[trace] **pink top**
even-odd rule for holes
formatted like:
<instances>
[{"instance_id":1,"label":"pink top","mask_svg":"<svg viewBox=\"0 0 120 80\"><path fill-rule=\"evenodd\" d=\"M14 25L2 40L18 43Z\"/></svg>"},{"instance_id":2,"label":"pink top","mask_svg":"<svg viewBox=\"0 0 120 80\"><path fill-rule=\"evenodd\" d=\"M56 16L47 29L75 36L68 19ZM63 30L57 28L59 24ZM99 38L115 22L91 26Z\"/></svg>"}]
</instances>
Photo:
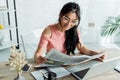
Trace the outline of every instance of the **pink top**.
<instances>
[{"instance_id":1,"label":"pink top","mask_svg":"<svg viewBox=\"0 0 120 80\"><path fill-rule=\"evenodd\" d=\"M51 32L51 37L49 38L43 35L41 35L41 38L39 44L42 48L47 48L47 52L48 52L53 48L57 49L57 50L61 51L61 52L66 54L67 52L64 46L65 38L65 33L61 32L56 29L56 24L48 26L49 28L50 26Z\"/></svg>"}]
</instances>

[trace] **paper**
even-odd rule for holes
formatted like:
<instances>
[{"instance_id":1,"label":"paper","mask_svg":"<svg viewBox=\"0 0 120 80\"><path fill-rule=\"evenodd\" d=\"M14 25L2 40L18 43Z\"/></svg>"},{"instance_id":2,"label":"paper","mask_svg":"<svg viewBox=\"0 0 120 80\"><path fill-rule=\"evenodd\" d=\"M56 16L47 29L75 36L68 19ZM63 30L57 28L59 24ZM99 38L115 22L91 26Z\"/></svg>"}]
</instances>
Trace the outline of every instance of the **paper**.
<instances>
[{"instance_id":1,"label":"paper","mask_svg":"<svg viewBox=\"0 0 120 80\"><path fill-rule=\"evenodd\" d=\"M41 73L38 71L33 71L32 73L31 71L31 75L36 79L34 80L44 80L44 78L42 74L43 73Z\"/></svg>"},{"instance_id":2,"label":"paper","mask_svg":"<svg viewBox=\"0 0 120 80\"><path fill-rule=\"evenodd\" d=\"M47 62L43 64L35 66L33 67L35 68L50 67L56 66L71 65L76 65L87 62L88 61L98 58L104 55L104 52L102 52L98 54L92 56L86 55L74 56L70 56L60 52L60 51L55 50L57 49L51 49L47 54L45 57L47 58Z\"/></svg>"},{"instance_id":3,"label":"paper","mask_svg":"<svg viewBox=\"0 0 120 80\"><path fill-rule=\"evenodd\" d=\"M56 73L57 77L55 78L58 78L66 76L70 74L69 70L68 72L64 67L48 67L49 71ZM42 69L35 71L31 72L31 73L36 80L43 80L43 75L44 77L47 72L47 69L45 68L46 69ZM46 77L48 77L47 75Z\"/></svg>"},{"instance_id":4,"label":"paper","mask_svg":"<svg viewBox=\"0 0 120 80\"><path fill-rule=\"evenodd\" d=\"M54 64L59 65L70 65L83 63L91 60L94 59L98 58L104 55L104 53L102 52L98 54L90 56L88 55L72 56L70 56L60 52L60 51L55 50L57 49L52 49L47 53L46 58L48 59L47 64L50 63L48 64L52 64L56 65Z\"/></svg>"},{"instance_id":5,"label":"paper","mask_svg":"<svg viewBox=\"0 0 120 80\"><path fill-rule=\"evenodd\" d=\"M71 73L69 72L63 67L50 67L49 70L56 73L57 74L57 78L63 77L69 75Z\"/></svg>"}]
</instances>

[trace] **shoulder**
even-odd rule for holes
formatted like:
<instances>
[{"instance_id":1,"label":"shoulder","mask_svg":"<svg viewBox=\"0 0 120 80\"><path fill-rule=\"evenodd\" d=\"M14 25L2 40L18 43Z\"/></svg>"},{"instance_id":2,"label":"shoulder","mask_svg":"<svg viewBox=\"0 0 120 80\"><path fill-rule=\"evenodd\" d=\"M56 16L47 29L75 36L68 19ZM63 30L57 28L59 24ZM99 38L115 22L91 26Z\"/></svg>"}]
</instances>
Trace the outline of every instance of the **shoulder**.
<instances>
[{"instance_id":1,"label":"shoulder","mask_svg":"<svg viewBox=\"0 0 120 80\"><path fill-rule=\"evenodd\" d=\"M54 29L55 24L51 25L49 25L43 30L42 35L50 38L52 34L52 30Z\"/></svg>"},{"instance_id":2,"label":"shoulder","mask_svg":"<svg viewBox=\"0 0 120 80\"><path fill-rule=\"evenodd\" d=\"M50 37L51 35L51 31L50 26L49 26L45 28L42 33L43 36Z\"/></svg>"}]
</instances>

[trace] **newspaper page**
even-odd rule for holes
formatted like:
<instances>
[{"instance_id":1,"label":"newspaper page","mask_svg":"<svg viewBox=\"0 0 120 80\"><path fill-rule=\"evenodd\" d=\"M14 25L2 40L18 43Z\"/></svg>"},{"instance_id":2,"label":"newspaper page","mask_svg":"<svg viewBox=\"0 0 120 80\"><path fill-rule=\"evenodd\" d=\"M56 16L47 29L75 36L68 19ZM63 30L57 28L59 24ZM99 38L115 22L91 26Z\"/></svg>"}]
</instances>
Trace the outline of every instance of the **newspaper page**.
<instances>
[{"instance_id":1,"label":"newspaper page","mask_svg":"<svg viewBox=\"0 0 120 80\"><path fill-rule=\"evenodd\" d=\"M72 56L67 55L63 53L62 53L59 51L55 49L52 49L47 53L46 58L49 60L45 63L57 65L71 65L83 63L91 60L94 59L101 57L101 56L105 54L102 52L98 54L90 56L88 55Z\"/></svg>"}]
</instances>

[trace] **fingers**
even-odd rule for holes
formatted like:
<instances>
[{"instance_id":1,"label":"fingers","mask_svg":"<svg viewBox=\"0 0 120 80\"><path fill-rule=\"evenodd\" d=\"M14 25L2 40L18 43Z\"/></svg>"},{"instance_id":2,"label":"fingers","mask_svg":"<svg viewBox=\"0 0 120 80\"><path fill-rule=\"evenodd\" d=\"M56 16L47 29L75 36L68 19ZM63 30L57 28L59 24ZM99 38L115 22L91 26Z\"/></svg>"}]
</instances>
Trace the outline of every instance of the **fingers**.
<instances>
[{"instance_id":1,"label":"fingers","mask_svg":"<svg viewBox=\"0 0 120 80\"><path fill-rule=\"evenodd\" d=\"M104 62L102 61L106 58L106 54L105 54L99 58L97 58L98 60Z\"/></svg>"},{"instance_id":2,"label":"fingers","mask_svg":"<svg viewBox=\"0 0 120 80\"><path fill-rule=\"evenodd\" d=\"M42 62L46 62L47 60L45 57L39 56L39 60Z\"/></svg>"},{"instance_id":3,"label":"fingers","mask_svg":"<svg viewBox=\"0 0 120 80\"><path fill-rule=\"evenodd\" d=\"M100 61L103 62L103 59L99 58L96 59Z\"/></svg>"},{"instance_id":4,"label":"fingers","mask_svg":"<svg viewBox=\"0 0 120 80\"><path fill-rule=\"evenodd\" d=\"M36 58L36 63L38 64L42 64L46 62L48 60L45 58L46 57L40 56Z\"/></svg>"},{"instance_id":5,"label":"fingers","mask_svg":"<svg viewBox=\"0 0 120 80\"><path fill-rule=\"evenodd\" d=\"M104 59L106 58L106 53L104 53L105 54L101 57L99 58Z\"/></svg>"},{"instance_id":6,"label":"fingers","mask_svg":"<svg viewBox=\"0 0 120 80\"><path fill-rule=\"evenodd\" d=\"M106 58L106 54L105 51L102 51L97 54L102 54L104 55L100 57L102 60Z\"/></svg>"}]
</instances>

